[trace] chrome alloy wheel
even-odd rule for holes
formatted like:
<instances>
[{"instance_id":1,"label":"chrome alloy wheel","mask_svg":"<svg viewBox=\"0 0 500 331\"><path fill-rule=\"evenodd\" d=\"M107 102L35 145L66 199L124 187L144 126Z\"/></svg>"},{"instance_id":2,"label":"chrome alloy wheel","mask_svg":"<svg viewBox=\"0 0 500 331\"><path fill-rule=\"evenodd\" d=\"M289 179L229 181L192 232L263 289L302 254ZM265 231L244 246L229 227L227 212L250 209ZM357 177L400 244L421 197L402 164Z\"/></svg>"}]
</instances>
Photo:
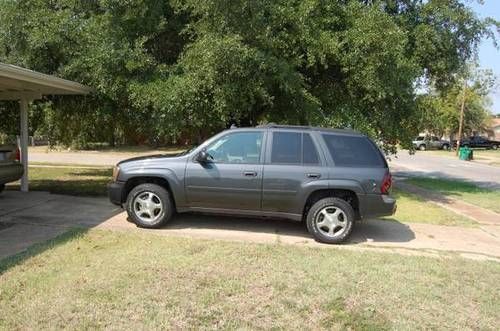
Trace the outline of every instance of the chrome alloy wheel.
<instances>
[{"instance_id":1,"label":"chrome alloy wheel","mask_svg":"<svg viewBox=\"0 0 500 331\"><path fill-rule=\"evenodd\" d=\"M163 205L159 197L155 194L151 192L143 192L138 194L133 201L133 210L136 216L142 221L146 223L154 223L161 217L163 210Z\"/></svg>"},{"instance_id":2,"label":"chrome alloy wheel","mask_svg":"<svg viewBox=\"0 0 500 331\"><path fill-rule=\"evenodd\" d=\"M322 234L330 238L335 238L341 236L346 230L348 226L347 217L343 210L337 207L333 206L327 206L322 209L317 213L315 221L318 230Z\"/></svg>"}]
</instances>

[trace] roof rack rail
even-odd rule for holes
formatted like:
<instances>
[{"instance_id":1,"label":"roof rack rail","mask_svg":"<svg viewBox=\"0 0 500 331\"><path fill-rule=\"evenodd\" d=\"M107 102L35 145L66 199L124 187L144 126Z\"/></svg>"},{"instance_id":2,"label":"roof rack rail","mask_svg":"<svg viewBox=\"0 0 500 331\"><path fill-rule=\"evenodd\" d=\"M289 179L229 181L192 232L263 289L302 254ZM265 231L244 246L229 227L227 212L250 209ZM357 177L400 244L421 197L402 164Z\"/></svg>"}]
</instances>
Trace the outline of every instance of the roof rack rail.
<instances>
[{"instance_id":1,"label":"roof rack rail","mask_svg":"<svg viewBox=\"0 0 500 331\"><path fill-rule=\"evenodd\" d=\"M302 129L312 129L312 127L310 126L292 125L281 125L274 123L268 123L266 124L258 125L257 128L279 128Z\"/></svg>"}]
</instances>

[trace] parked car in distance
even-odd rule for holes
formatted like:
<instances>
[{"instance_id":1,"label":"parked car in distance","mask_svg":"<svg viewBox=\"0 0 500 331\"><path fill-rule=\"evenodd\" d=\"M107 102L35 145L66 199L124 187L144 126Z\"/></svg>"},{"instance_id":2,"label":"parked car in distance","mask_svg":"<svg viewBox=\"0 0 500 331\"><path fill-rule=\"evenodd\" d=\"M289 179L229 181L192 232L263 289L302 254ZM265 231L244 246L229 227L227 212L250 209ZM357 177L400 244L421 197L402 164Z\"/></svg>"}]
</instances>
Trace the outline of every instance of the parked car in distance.
<instances>
[{"instance_id":1,"label":"parked car in distance","mask_svg":"<svg viewBox=\"0 0 500 331\"><path fill-rule=\"evenodd\" d=\"M390 195L392 180L385 157L376 145L367 137L354 131L294 126L267 125L254 128L239 128L223 131L192 150L176 155L162 155L134 158L120 162L113 170L113 182L108 185L109 199L117 205L124 205L131 220L141 227L156 228L168 222L175 212L197 212L279 218L284 218L296 221L305 220L309 231L317 241L328 243L340 243L349 237L356 220L389 215L395 213L396 201Z\"/></svg>"},{"instance_id":2,"label":"parked car in distance","mask_svg":"<svg viewBox=\"0 0 500 331\"><path fill-rule=\"evenodd\" d=\"M23 174L23 167L20 162L20 156L19 149L14 146L0 146L0 193L5 189L5 184L19 180Z\"/></svg>"},{"instance_id":3,"label":"parked car in distance","mask_svg":"<svg viewBox=\"0 0 500 331\"><path fill-rule=\"evenodd\" d=\"M473 136L468 138L462 139L460 141L460 147L481 148L492 149L497 150L500 146L500 141L491 140L480 136ZM457 144L457 140L453 140L453 147L456 148Z\"/></svg>"},{"instance_id":4,"label":"parked car in distance","mask_svg":"<svg viewBox=\"0 0 500 331\"><path fill-rule=\"evenodd\" d=\"M420 136L415 138L412 142L415 149L418 149L422 151L429 149L441 149L446 150L450 148L450 142L446 140L439 139L438 137L434 136Z\"/></svg>"}]
</instances>

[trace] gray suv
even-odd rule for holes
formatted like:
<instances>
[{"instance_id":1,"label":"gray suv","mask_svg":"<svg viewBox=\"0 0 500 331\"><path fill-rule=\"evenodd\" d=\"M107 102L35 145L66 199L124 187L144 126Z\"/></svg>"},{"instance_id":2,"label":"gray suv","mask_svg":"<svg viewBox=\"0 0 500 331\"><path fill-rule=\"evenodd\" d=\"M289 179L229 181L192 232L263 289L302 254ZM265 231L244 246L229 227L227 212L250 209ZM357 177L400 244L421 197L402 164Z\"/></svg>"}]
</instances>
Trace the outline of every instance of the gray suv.
<instances>
[{"instance_id":1,"label":"gray suv","mask_svg":"<svg viewBox=\"0 0 500 331\"><path fill-rule=\"evenodd\" d=\"M113 181L108 187L110 200L117 205L124 205L131 220L141 227L156 228L168 222L175 213L194 212L281 218L299 221L305 220L309 231L317 241L328 243L340 243L350 236L355 220L394 214L396 206L395 200L389 195L392 181L386 160L376 145L367 137L354 131L292 126L267 125L262 127L230 129L220 133L193 149L177 155L163 155L135 158L120 162L113 170Z\"/></svg>"}]
</instances>

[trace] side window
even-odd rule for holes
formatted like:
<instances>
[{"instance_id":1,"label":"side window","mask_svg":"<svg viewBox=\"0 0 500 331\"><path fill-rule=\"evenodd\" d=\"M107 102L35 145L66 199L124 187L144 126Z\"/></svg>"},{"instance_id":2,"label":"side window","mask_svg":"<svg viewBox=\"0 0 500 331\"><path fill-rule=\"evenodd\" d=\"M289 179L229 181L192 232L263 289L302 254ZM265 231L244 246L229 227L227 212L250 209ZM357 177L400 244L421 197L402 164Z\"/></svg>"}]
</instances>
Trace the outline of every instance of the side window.
<instances>
[{"instance_id":1,"label":"side window","mask_svg":"<svg viewBox=\"0 0 500 331\"><path fill-rule=\"evenodd\" d=\"M258 164L260 161L263 133L255 131L257 132L237 132L226 135L217 140L207 147L207 152L212 158L214 163L231 163Z\"/></svg>"},{"instance_id":2,"label":"side window","mask_svg":"<svg viewBox=\"0 0 500 331\"><path fill-rule=\"evenodd\" d=\"M310 165L319 164L319 158L317 150L309 133L285 132L274 132L273 136L271 154L271 163L284 164L298 164L296 165L306 164Z\"/></svg>"},{"instance_id":3,"label":"side window","mask_svg":"<svg viewBox=\"0 0 500 331\"><path fill-rule=\"evenodd\" d=\"M309 133L304 133L303 136L303 164L313 165L318 164L319 164L319 159L317 150L313 142L311 137Z\"/></svg>"},{"instance_id":4,"label":"side window","mask_svg":"<svg viewBox=\"0 0 500 331\"><path fill-rule=\"evenodd\" d=\"M323 136L329 152L336 166L345 167L355 166L362 167L385 167L386 163L381 153L371 141L366 137L323 134Z\"/></svg>"},{"instance_id":5,"label":"side window","mask_svg":"<svg viewBox=\"0 0 500 331\"><path fill-rule=\"evenodd\" d=\"M301 133L291 132L274 132L272 140L271 163L294 164L301 164L302 160L302 140L301 142L302 135Z\"/></svg>"}]
</instances>

